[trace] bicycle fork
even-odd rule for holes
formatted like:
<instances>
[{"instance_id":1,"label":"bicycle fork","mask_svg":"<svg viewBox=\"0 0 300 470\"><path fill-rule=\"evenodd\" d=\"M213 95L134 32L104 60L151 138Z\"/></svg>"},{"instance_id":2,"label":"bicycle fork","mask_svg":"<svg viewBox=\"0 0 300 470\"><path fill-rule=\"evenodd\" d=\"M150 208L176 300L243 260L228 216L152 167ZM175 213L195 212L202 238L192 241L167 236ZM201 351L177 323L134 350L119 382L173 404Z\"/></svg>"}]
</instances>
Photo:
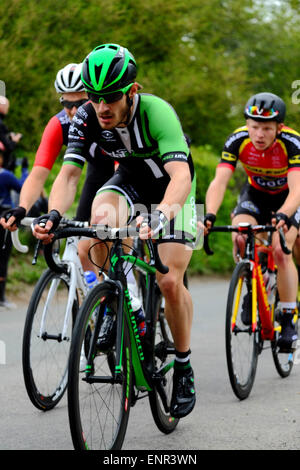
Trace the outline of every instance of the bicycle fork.
<instances>
[{"instance_id":1,"label":"bicycle fork","mask_svg":"<svg viewBox=\"0 0 300 470\"><path fill-rule=\"evenodd\" d=\"M68 297L66 311L64 318L64 322L62 326L62 330L58 335L54 335L47 333L45 325L47 316L49 311L49 307L53 308L51 305L54 296L58 289L61 279L59 278L52 280L45 304L43 309L40 330L40 337L44 340L55 340L59 342L64 341L70 341L71 338L66 336L67 328L68 330L69 319L73 308L74 300L76 297L76 270L74 265L70 262L70 280ZM62 278L64 275L62 273Z\"/></svg>"}]
</instances>

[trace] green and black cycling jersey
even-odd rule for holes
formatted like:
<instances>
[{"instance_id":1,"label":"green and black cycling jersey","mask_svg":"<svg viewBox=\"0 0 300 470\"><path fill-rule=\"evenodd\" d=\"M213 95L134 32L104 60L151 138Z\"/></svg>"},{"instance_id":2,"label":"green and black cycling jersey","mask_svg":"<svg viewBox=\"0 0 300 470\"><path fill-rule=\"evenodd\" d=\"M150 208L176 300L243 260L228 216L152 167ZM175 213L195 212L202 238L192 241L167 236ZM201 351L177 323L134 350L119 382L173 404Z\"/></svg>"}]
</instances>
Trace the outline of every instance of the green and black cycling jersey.
<instances>
[{"instance_id":1,"label":"green and black cycling jersey","mask_svg":"<svg viewBox=\"0 0 300 470\"><path fill-rule=\"evenodd\" d=\"M193 165L188 146L179 120L173 108L167 102L156 96L148 94L138 94L136 96L131 120L127 127L107 130L101 128L92 104L89 102L78 109L69 130L69 141L64 160L64 164L73 164L83 168L85 161L89 160L101 170L101 156L107 155L138 177L147 178L152 177L170 180L164 168L164 164L173 161L183 161L189 164L192 181L194 174Z\"/></svg>"},{"instance_id":2,"label":"green and black cycling jersey","mask_svg":"<svg viewBox=\"0 0 300 470\"><path fill-rule=\"evenodd\" d=\"M170 179L169 175L165 169L165 165L170 162L185 162L189 165L192 189L183 208L171 223L171 233L165 236L163 241L170 240L188 242L194 239L196 231L197 219L195 197L195 179L193 163L189 148L179 120L173 108L165 101L158 97L148 94L139 94L135 96L134 106L131 119L127 127L109 130L103 129L100 125L92 104L88 102L79 108L70 127L68 147L64 157L64 164L73 164L82 169L86 160L93 162L93 168L101 170L101 165L104 156L108 156L119 163L116 173L102 187L99 191L116 191L125 196L129 209L130 217L136 217L136 206L141 203L150 211L162 200Z\"/></svg>"}]
</instances>

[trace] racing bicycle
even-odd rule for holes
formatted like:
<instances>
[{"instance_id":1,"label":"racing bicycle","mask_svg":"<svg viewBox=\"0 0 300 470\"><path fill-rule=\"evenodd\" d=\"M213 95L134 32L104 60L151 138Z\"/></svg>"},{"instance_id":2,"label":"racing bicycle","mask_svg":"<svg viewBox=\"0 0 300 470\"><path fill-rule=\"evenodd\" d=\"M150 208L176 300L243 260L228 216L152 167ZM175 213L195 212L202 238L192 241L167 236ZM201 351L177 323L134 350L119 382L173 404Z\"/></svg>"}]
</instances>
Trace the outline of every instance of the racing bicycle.
<instances>
[{"instance_id":1,"label":"racing bicycle","mask_svg":"<svg viewBox=\"0 0 300 470\"><path fill-rule=\"evenodd\" d=\"M61 259L57 243L55 249L47 245L43 245L44 256L48 267L42 274L33 291L27 311L23 334L22 357L23 375L27 393L34 406L40 410L47 411L55 407L62 398L66 389L68 381L68 362L72 331L80 304L87 294L89 290L78 254L77 247L80 237L72 236L67 239ZM20 242L18 231L12 232L12 241L17 250L24 253L28 252L29 247ZM61 219L60 227L86 227L89 223L65 219ZM27 217L22 220L21 225L25 227L31 225L34 219ZM41 244L37 242L33 261L34 265L41 248Z\"/></svg>"},{"instance_id":2,"label":"racing bicycle","mask_svg":"<svg viewBox=\"0 0 300 470\"><path fill-rule=\"evenodd\" d=\"M156 269L165 274L169 269L163 266L158 255L157 246L151 239L146 242L149 261L140 258L133 252L129 254L123 242L125 237L138 237L137 228L127 227L114 229L103 226L93 226L89 228L67 228L57 229L54 233L54 240L68 237L81 236L93 238L102 243L112 242L108 251L109 267L106 279L92 289L82 303L75 322L70 350L68 376L68 409L70 428L73 443L75 450L86 450L121 449L125 436L130 410L139 399L148 397L153 418L160 431L167 434L175 429L179 420L170 416L170 404L172 388L172 374L175 350L164 315L162 304L162 296L156 281ZM132 310L131 299L128 289L124 262L145 277L144 303L147 331L144 337L139 336L136 320ZM111 333L111 340L104 349L99 346L99 334L104 317L109 314L113 317L113 326ZM84 365L82 359L83 350L85 357Z\"/></svg>"},{"instance_id":3,"label":"racing bicycle","mask_svg":"<svg viewBox=\"0 0 300 470\"><path fill-rule=\"evenodd\" d=\"M209 232L235 232L245 235L246 239L244 255L235 266L230 282L227 301L225 334L226 338L226 355L229 378L234 393L241 400L248 397L254 384L259 354L266 348L265 344L270 345L276 370L282 378L289 376L293 367L294 352L288 351L281 351L277 344L278 337L281 330L279 309L277 307L279 300L276 282L276 275L277 271L272 254L272 235L276 230L275 226L263 225L251 225L247 223L241 223L236 226L213 226ZM282 249L286 254L292 253L286 245L283 231L279 229L280 241ZM212 255L213 253L208 244L208 235L204 239L204 248L207 254ZM262 233L267 234L267 238L260 237ZM297 322L298 314L295 314L294 322Z\"/></svg>"}]
</instances>

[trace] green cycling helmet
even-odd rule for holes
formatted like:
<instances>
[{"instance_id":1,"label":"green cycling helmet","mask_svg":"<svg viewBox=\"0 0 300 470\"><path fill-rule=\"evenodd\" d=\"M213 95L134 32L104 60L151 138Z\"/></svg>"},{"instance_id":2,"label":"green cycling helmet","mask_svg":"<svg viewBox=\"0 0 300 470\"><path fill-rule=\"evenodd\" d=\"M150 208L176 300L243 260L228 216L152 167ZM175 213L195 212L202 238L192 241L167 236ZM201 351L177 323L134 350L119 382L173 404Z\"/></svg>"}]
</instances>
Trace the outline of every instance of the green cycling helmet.
<instances>
[{"instance_id":1,"label":"green cycling helmet","mask_svg":"<svg viewBox=\"0 0 300 470\"><path fill-rule=\"evenodd\" d=\"M85 59L82 66L81 79L85 87L86 91L100 94L113 93L123 89L134 83L137 73L137 68L135 60L133 56L126 48L116 44L104 44L95 48Z\"/></svg>"}]
</instances>

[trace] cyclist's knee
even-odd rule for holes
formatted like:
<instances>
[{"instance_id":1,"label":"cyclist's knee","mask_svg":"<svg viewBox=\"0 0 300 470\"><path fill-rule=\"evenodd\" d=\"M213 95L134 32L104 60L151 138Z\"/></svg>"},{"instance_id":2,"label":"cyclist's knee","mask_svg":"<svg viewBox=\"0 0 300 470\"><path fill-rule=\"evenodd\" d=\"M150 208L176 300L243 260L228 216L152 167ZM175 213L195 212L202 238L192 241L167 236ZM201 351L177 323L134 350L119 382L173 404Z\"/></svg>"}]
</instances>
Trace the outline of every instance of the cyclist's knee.
<instances>
[{"instance_id":1,"label":"cyclist's knee","mask_svg":"<svg viewBox=\"0 0 300 470\"><path fill-rule=\"evenodd\" d=\"M180 293L181 287L183 287L183 281L179 275L179 273L173 272L171 271L165 275L160 278L159 282L159 286L164 297L171 302L176 302Z\"/></svg>"},{"instance_id":2,"label":"cyclist's knee","mask_svg":"<svg viewBox=\"0 0 300 470\"><path fill-rule=\"evenodd\" d=\"M125 198L117 194L108 192L101 193L94 199L92 207L91 222L93 224L106 224L112 227L124 226L128 218L128 208L127 203Z\"/></svg>"},{"instance_id":3,"label":"cyclist's knee","mask_svg":"<svg viewBox=\"0 0 300 470\"><path fill-rule=\"evenodd\" d=\"M239 255L242 259L244 256L246 240L245 236L241 234L233 234L232 240L233 242L233 254L236 261L237 261L237 255Z\"/></svg>"}]
</instances>

